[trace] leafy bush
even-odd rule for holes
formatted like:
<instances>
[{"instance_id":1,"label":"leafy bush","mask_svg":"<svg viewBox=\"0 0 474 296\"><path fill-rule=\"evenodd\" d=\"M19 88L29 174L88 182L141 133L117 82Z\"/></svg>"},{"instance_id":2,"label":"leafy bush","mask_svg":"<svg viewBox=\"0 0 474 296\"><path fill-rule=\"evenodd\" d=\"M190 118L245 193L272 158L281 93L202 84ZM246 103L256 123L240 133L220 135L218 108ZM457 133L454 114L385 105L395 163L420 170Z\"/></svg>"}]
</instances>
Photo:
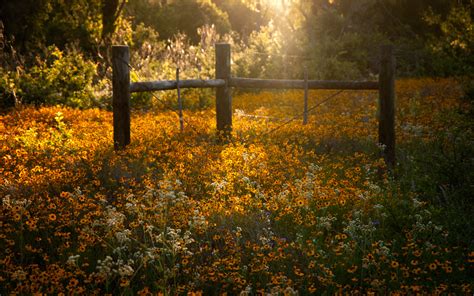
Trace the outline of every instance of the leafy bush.
<instances>
[{"instance_id":1,"label":"leafy bush","mask_svg":"<svg viewBox=\"0 0 474 296\"><path fill-rule=\"evenodd\" d=\"M260 31L255 31L249 36L248 44L241 47L241 52L232 52L232 54L235 59L235 74L240 77L263 78L286 78L291 75L289 72L288 64L283 55L284 53L284 38L280 32L272 25L262 27Z\"/></svg>"},{"instance_id":2,"label":"leafy bush","mask_svg":"<svg viewBox=\"0 0 474 296\"><path fill-rule=\"evenodd\" d=\"M17 88L15 76L13 72L5 71L0 67L0 94L1 92L0 101L0 110L6 108L15 106L17 101L17 96L16 94L18 90Z\"/></svg>"},{"instance_id":3,"label":"leafy bush","mask_svg":"<svg viewBox=\"0 0 474 296\"><path fill-rule=\"evenodd\" d=\"M184 0L170 1L164 4L159 1L141 1L133 1L127 5L129 15L133 15L138 23L143 23L157 31L161 40L166 40L173 39L178 33L187 35L193 44L199 43L200 39L198 28L207 25L215 25L221 35L230 31L230 25L227 14L221 10L210 0Z\"/></svg>"},{"instance_id":4,"label":"leafy bush","mask_svg":"<svg viewBox=\"0 0 474 296\"><path fill-rule=\"evenodd\" d=\"M19 78L20 91L20 95L22 103L39 105L44 104L53 105L58 104L66 106L84 108L92 106L93 102L93 84L97 68L95 63L86 59L82 54L74 50L66 53L53 46L48 48L46 54L47 58L40 61Z\"/></svg>"},{"instance_id":5,"label":"leafy bush","mask_svg":"<svg viewBox=\"0 0 474 296\"><path fill-rule=\"evenodd\" d=\"M473 54L474 42L473 5L471 0L471 4L463 5L457 5L453 7L445 18L432 12L426 15L425 20L431 25L438 28L439 32L431 37L431 41L429 42L429 46L434 56L432 68L435 73L446 76L455 75L470 75L474 70L474 56Z\"/></svg>"}]
</instances>

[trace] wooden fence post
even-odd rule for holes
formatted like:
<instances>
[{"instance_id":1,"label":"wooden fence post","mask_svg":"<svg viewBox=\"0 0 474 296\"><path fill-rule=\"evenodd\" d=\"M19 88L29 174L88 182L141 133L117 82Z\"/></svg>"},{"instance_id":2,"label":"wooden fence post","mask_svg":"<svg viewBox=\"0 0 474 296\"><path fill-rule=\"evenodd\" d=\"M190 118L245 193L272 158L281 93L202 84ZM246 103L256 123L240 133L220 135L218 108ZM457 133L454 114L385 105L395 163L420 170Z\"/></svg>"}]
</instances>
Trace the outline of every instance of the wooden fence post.
<instances>
[{"instance_id":1,"label":"wooden fence post","mask_svg":"<svg viewBox=\"0 0 474 296\"><path fill-rule=\"evenodd\" d=\"M304 108L303 125L304 125L308 124L308 74L307 67L305 67L304 72Z\"/></svg>"},{"instance_id":2,"label":"wooden fence post","mask_svg":"<svg viewBox=\"0 0 474 296\"><path fill-rule=\"evenodd\" d=\"M217 130L220 132L224 132L224 136L229 136L232 129L232 106L230 90L229 83L231 68L230 59L231 61L231 49L230 44L219 43L221 44L216 44L216 79L224 79L227 83L223 86L217 88L216 93L216 110Z\"/></svg>"},{"instance_id":3,"label":"wooden fence post","mask_svg":"<svg viewBox=\"0 0 474 296\"><path fill-rule=\"evenodd\" d=\"M181 97L180 84L180 80L179 76L180 72L180 68L178 67L176 70L176 77L177 93L178 101L179 113L180 132L183 132L184 130L183 108L182 98Z\"/></svg>"},{"instance_id":4,"label":"wooden fence post","mask_svg":"<svg viewBox=\"0 0 474 296\"><path fill-rule=\"evenodd\" d=\"M381 46L381 55L379 79L379 143L383 145L384 149L383 152L383 156L389 169L393 169L396 161L395 150L395 59L393 53L393 48L391 45Z\"/></svg>"},{"instance_id":5,"label":"wooden fence post","mask_svg":"<svg viewBox=\"0 0 474 296\"><path fill-rule=\"evenodd\" d=\"M130 75L129 62L130 60L129 47L122 45L121 46L112 46L113 86L113 128L114 146L115 150L123 149L126 145L130 144Z\"/></svg>"}]
</instances>

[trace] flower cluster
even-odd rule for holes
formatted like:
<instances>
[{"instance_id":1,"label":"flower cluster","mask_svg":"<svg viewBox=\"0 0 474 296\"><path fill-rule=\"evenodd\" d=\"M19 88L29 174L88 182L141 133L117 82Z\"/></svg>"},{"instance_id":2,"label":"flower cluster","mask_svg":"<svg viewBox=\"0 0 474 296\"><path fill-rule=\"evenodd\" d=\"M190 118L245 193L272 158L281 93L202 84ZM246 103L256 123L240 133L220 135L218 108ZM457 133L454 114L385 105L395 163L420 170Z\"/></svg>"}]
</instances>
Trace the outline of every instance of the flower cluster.
<instances>
[{"instance_id":1,"label":"flower cluster","mask_svg":"<svg viewBox=\"0 0 474 296\"><path fill-rule=\"evenodd\" d=\"M23 108L0 116L0 249L0 294L74 294L203 295L221 293L248 295L298 295L331 293L394 294L470 294L473 288L472 271L474 259L472 243L453 239L447 222L436 220L437 209L420 197L421 193L394 179L385 166L377 142L377 93L366 91L344 93L314 110L306 126L297 121L281 125L303 110L303 97L300 91L237 94L233 101L238 112L231 141L223 143L215 132L215 113L211 110L185 112L185 132L180 132L176 115L172 112L134 113L132 117L132 143L126 150L114 152L112 143L112 113L98 110L77 110L59 107ZM458 89L452 80L399 80L397 90L397 142L408 149L413 141L434 141L434 131L447 128L442 115L463 106ZM330 91L310 91L310 105L320 103ZM450 125L461 124L454 119Z\"/></svg>"}]
</instances>

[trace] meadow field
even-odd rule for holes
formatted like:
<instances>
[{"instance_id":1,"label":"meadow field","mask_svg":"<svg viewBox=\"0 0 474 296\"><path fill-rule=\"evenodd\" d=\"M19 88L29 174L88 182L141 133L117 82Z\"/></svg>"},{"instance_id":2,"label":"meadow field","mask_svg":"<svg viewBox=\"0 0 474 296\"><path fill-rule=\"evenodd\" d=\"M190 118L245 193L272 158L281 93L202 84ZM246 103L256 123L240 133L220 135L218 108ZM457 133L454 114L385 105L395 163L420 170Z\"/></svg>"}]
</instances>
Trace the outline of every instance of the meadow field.
<instances>
[{"instance_id":1,"label":"meadow field","mask_svg":"<svg viewBox=\"0 0 474 296\"><path fill-rule=\"evenodd\" d=\"M271 295L432 295L472 295L474 287L473 108L456 82L450 79L412 79L397 81L397 165L393 171L386 169L377 140L377 91L346 91L323 103L334 91L310 91L310 107L318 105L310 114L308 125L302 125L302 117L289 121L303 111L303 91L235 93L233 97L234 121L232 140L223 143L215 133L215 109L185 110L185 129L181 134L177 114L166 110L132 111L132 144L122 151L114 152L112 140L112 113L97 109L81 110L62 107L21 107L0 115L0 266L0 295L7 295ZM184 93L185 102L195 98Z\"/></svg>"}]
</instances>

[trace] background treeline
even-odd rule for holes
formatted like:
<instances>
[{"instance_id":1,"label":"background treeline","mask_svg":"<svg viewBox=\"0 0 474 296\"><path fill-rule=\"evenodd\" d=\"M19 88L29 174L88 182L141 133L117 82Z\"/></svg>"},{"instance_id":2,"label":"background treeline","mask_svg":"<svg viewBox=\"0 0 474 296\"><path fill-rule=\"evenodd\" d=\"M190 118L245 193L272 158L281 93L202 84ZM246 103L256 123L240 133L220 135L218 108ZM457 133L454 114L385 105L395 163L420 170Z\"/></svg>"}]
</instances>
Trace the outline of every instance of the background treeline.
<instances>
[{"instance_id":1,"label":"background treeline","mask_svg":"<svg viewBox=\"0 0 474 296\"><path fill-rule=\"evenodd\" d=\"M132 55L132 79L173 79L176 67L181 68L183 78L206 78L214 76L214 42L228 42L232 44L233 68L234 75L249 77L284 78L300 78L306 66L312 79L366 79L377 74L379 45L390 43L395 45L399 76L459 76L468 81L474 67L474 30L472 21L474 4L473 0L357 0L284 0L278 1L246 0L7 0L0 3L0 79L0 107L7 107L17 102L39 104L62 104L75 107L108 107L110 99L110 44L129 44ZM205 91L191 91L196 99L188 107L207 107ZM150 94L134 98L135 104L149 106L153 100ZM167 93L162 93L162 99L166 100Z\"/></svg>"}]
</instances>

